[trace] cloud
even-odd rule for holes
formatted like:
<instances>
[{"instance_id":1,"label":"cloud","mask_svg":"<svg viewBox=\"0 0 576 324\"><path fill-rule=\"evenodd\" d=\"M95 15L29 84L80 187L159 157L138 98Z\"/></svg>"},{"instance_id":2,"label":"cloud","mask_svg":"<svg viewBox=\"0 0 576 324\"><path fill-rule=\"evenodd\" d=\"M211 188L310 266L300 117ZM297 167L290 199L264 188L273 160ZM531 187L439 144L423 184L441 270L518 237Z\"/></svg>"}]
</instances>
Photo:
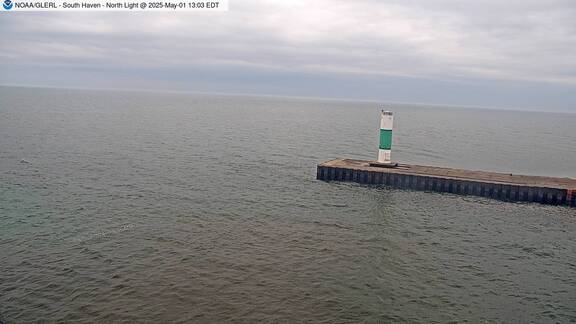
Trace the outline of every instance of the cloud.
<instances>
[{"instance_id":1,"label":"cloud","mask_svg":"<svg viewBox=\"0 0 576 324\"><path fill-rule=\"evenodd\" d=\"M228 13L73 13L11 13L0 17L3 34L0 57L4 63L15 66L64 67L81 69L114 68L193 71L200 69L244 69L263 72L337 73L352 76L389 76L451 81L472 79L554 83L566 86L576 86L576 18L576 3L572 0L520 0L500 1L414 0L362 1L324 0L309 1L231 0Z\"/></svg>"}]
</instances>

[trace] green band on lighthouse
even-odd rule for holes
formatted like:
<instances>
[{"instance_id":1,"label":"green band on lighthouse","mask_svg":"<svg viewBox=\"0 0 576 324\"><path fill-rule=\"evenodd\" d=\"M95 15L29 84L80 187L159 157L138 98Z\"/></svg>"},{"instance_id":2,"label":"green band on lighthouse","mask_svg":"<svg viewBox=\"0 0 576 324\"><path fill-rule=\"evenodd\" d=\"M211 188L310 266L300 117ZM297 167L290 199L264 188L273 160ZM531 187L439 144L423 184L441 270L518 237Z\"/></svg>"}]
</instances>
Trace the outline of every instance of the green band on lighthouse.
<instances>
[{"instance_id":1,"label":"green band on lighthouse","mask_svg":"<svg viewBox=\"0 0 576 324\"><path fill-rule=\"evenodd\" d=\"M389 150L391 149L392 139L392 130L390 130L380 129L380 143L379 148L382 149Z\"/></svg>"}]
</instances>

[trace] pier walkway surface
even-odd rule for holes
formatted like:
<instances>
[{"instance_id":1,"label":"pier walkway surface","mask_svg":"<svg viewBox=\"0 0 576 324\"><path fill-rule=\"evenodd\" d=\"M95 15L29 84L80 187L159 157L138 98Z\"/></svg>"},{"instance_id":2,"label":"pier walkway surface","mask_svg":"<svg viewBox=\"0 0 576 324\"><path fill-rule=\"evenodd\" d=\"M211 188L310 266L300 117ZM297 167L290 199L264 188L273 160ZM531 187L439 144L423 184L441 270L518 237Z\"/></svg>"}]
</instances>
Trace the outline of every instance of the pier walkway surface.
<instances>
[{"instance_id":1,"label":"pier walkway surface","mask_svg":"<svg viewBox=\"0 0 576 324\"><path fill-rule=\"evenodd\" d=\"M378 184L401 188L452 193L456 194L480 196L509 201L518 201L537 202L547 204L576 206L576 179L568 178L560 178L499 173L407 164L399 164L396 168L371 166L372 161L368 161L349 159L335 159L317 165L317 179L328 181L348 181L367 184Z\"/></svg>"}]
</instances>

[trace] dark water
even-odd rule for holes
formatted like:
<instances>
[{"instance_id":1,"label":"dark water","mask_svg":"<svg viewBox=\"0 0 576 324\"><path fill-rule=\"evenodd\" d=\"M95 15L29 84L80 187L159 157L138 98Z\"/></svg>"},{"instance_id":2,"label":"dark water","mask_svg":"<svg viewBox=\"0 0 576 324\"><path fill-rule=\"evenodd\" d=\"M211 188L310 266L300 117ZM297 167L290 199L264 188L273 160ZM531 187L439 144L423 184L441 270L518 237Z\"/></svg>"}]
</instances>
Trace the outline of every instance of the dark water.
<instances>
[{"instance_id":1,"label":"dark water","mask_svg":"<svg viewBox=\"0 0 576 324\"><path fill-rule=\"evenodd\" d=\"M110 323L313 322L317 323L438 322L564 323L576 321L576 209L530 204L513 204L479 198L315 181L315 165L334 157L374 158L378 137L378 108L376 104L315 100L156 93L0 88L0 318L7 323ZM393 158L406 162L532 174L576 177L576 115L456 109L395 105L396 123Z\"/></svg>"}]
</instances>

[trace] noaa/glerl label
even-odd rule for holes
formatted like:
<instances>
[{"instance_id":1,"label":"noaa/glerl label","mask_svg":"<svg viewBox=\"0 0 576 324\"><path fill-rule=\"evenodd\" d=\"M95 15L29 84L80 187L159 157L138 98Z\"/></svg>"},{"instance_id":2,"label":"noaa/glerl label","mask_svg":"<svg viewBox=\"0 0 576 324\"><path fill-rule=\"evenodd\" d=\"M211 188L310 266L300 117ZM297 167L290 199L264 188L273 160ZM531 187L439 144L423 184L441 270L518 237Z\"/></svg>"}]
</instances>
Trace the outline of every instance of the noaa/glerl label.
<instances>
[{"instance_id":1,"label":"noaa/glerl label","mask_svg":"<svg viewBox=\"0 0 576 324\"><path fill-rule=\"evenodd\" d=\"M1 11L7 12L14 11L205 11L228 11L228 0L198 1L175 1L171 0L163 1L131 1L87 0L83 1L71 0L36 1L16 0L0 0L4 3Z\"/></svg>"}]
</instances>

